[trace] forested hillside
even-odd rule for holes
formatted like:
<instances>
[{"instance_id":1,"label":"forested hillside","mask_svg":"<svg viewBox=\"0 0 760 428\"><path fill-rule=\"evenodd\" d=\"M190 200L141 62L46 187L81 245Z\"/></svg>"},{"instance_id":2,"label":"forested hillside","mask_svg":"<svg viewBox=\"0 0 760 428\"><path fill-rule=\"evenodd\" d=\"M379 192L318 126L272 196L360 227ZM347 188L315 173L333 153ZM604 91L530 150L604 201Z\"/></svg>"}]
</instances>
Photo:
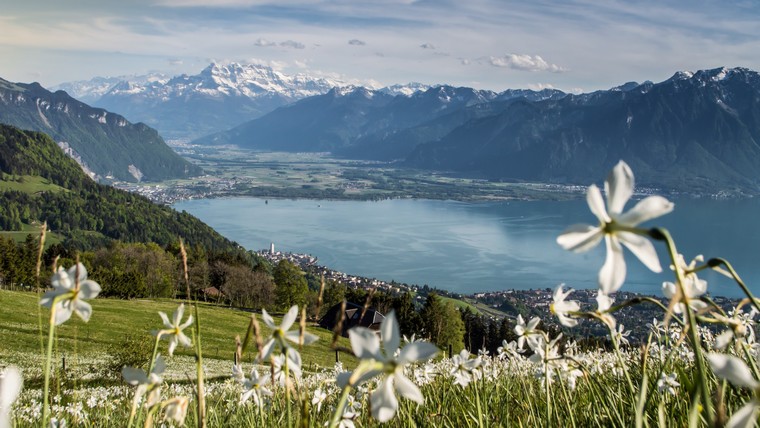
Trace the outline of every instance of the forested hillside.
<instances>
[{"instance_id":1,"label":"forested hillside","mask_svg":"<svg viewBox=\"0 0 760 428\"><path fill-rule=\"evenodd\" d=\"M197 175L202 173L201 169L185 160L167 146L156 130L142 123L133 124L120 115L98 108L94 108L72 98L63 91L50 92L38 84L13 83L0 79L0 123L46 133L77 157L91 172L99 177L109 177L123 181L153 181Z\"/></svg>"},{"instance_id":2,"label":"forested hillside","mask_svg":"<svg viewBox=\"0 0 760 428\"><path fill-rule=\"evenodd\" d=\"M190 245L200 245L208 249L223 250L236 250L237 246L191 215L152 203L144 197L98 184L85 175L76 163L64 154L48 136L40 133L20 130L11 126L0 125L0 220L0 230L20 230L24 224L47 222L51 231L63 234L70 243L79 248L88 248L114 240L129 242L153 242L163 246L176 242L181 237ZM47 190L24 190L23 186L11 186L20 182L29 181L37 178L48 184Z\"/></svg>"}]
</instances>

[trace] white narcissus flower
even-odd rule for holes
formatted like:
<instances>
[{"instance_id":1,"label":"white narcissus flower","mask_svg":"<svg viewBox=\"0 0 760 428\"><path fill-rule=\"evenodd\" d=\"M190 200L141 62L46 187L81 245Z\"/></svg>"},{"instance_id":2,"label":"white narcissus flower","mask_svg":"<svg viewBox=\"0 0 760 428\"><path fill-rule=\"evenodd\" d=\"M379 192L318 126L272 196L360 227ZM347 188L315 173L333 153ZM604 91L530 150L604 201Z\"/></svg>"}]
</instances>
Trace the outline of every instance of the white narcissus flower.
<instances>
[{"instance_id":1,"label":"white narcissus flower","mask_svg":"<svg viewBox=\"0 0 760 428\"><path fill-rule=\"evenodd\" d=\"M186 397L174 397L164 402L164 407L165 411L164 416L164 421L172 420L179 425L183 425L186 417L189 404L189 399Z\"/></svg>"},{"instance_id":2,"label":"white narcissus flower","mask_svg":"<svg viewBox=\"0 0 760 428\"><path fill-rule=\"evenodd\" d=\"M615 331L615 335L616 339L620 345L629 345L630 343L628 337L630 336L631 332L630 330L626 331L624 329L624 325L620 324L622 325L618 325L616 330Z\"/></svg>"},{"instance_id":3,"label":"white narcissus flower","mask_svg":"<svg viewBox=\"0 0 760 428\"><path fill-rule=\"evenodd\" d=\"M48 428L66 428L67 424L65 419L59 419L54 417L50 419L48 426Z\"/></svg>"},{"instance_id":4,"label":"white narcissus flower","mask_svg":"<svg viewBox=\"0 0 760 428\"><path fill-rule=\"evenodd\" d=\"M274 394L269 390L263 386L270 381L270 376L267 374L260 376L255 368L251 370L249 379L244 379L243 384L245 390L241 396L240 402L243 403L250 399L259 407L263 407L264 403L264 396L270 397Z\"/></svg>"},{"instance_id":5,"label":"white narcissus flower","mask_svg":"<svg viewBox=\"0 0 760 428\"><path fill-rule=\"evenodd\" d=\"M471 359L469 358L470 354L465 348L459 354L452 357L452 361L453 367L451 373L455 379L453 384L460 384L464 389L474 378L474 372L482 363L481 356Z\"/></svg>"},{"instance_id":6,"label":"white narcissus flower","mask_svg":"<svg viewBox=\"0 0 760 428\"><path fill-rule=\"evenodd\" d=\"M242 364L233 364L232 371L232 378L236 381L242 384L245 380L245 375L243 371Z\"/></svg>"},{"instance_id":7,"label":"white narcissus flower","mask_svg":"<svg viewBox=\"0 0 760 428\"><path fill-rule=\"evenodd\" d=\"M760 384L752 375L752 371L744 361L736 357L729 355L717 353L708 353L707 359L713 371L717 377L727 380L732 384L738 387L745 387L757 390ZM754 426L757 411L760 407L760 403L756 397L747 402L744 406L735 412L726 424L726 427L749 427Z\"/></svg>"},{"instance_id":8,"label":"white narcissus flower","mask_svg":"<svg viewBox=\"0 0 760 428\"><path fill-rule=\"evenodd\" d=\"M673 311L677 314L684 312L685 307L683 302L688 302L689 307L694 310L700 310L707 307L707 303L697 299L707 291L707 282L697 277L696 273L691 272L695 267L697 262L702 262L704 258L700 255L686 265L683 255L678 254L676 259L677 261L677 266L671 266L671 268L678 271L683 278L683 289L685 296L680 297L681 301L674 306ZM679 295L677 284L670 282L663 282L662 289L665 297L672 299Z\"/></svg>"},{"instance_id":9,"label":"white narcissus flower","mask_svg":"<svg viewBox=\"0 0 760 428\"><path fill-rule=\"evenodd\" d=\"M171 323L169 320L167 315L163 312L158 312L163 321L165 329L159 331L158 334L161 338L169 338L169 345L168 352L171 357L178 343L186 347L192 346L191 340L182 331L193 323L193 317L191 314L185 322L181 324L181 320L184 314L184 302L174 311Z\"/></svg>"},{"instance_id":10,"label":"white narcissus flower","mask_svg":"<svg viewBox=\"0 0 760 428\"><path fill-rule=\"evenodd\" d=\"M40 305L51 308L55 305L55 326L65 323L71 316L75 312L83 321L87 322L92 314L92 306L82 299L93 299L101 292L101 287L97 282L87 279L87 271L83 263L77 263L66 271L60 266L51 279L51 284L54 289L45 293L40 300Z\"/></svg>"},{"instance_id":11,"label":"white narcissus flower","mask_svg":"<svg viewBox=\"0 0 760 428\"><path fill-rule=\"evenodd\" d=\"M317 412L321 412L321 406L324 401L327 397L327 395L321 388L317 388L314 392L311 404L317 406Z\"/></svg>"},{"instance_id":12,"label":"white narcissus flower","mask_svg":"<svg viewBox=\"0 0 760 428\"><path fill-rule=\"evenodd\" d=\"M268 314L266 310L262 310L262 318L267 326L272 330L271 336L263 346L260 357L260 361L267 361L272 352L275 344L278 342L283 350L290 347L286 339L294 343L298 344L301 338L301 334L298 330L288 331L294 324L298 315L298 306L294 304L283 317L280 326L276 325L273 318ZM318 340L318 336L307 332L303 332L303 345L308 345L313 343Z\"/></svg>"},{"instance_id":13,"label":"white narcissus flower","mask_svg":"<svg viewBox=\"0 0 760 428\"><path fill-rule=\"evenodd\" d=\"M616 325L616 319L608 312L614 302L614 298L611 297L605 294L600 290L598 290L596 299L597 303L597 308L596 312L603 322L607 325L612 329L614 329Z\"/></svg>"},{"instance_id":14,"label":"white narcissus flower","mask_svg":"<svg viewBox=\"0 0 760 428\"><path fill-rule=\"evenodd\" d=\"M739 309L729 312L729 318L718 314L714 317L723 323L729 328L716 337L714 347L719 350L726 348L730 344L733 339L743 340L750 344L755 343L755 333L753 327L755 323L753 319L757 312L753 307L751 313L746 313Z\"/></svg>"},{"instance_id":15,"label":"white narcissus flower","mask_svg":"<svg viewBox=\"0 0 760 428\"><path fill-rule=\"evenodd\" d=\"M707 356L708 361L715 375L723 379L727 380L735 386L744 387L755 389L760 388L760 382L754 379L751 370L743 360L734 356L718 353L709 353Z\"/></svg>"},{"instance_id":16,"label":"white narcissus flower","mask_svg":"<svg viewBox=\"0 0 760 428\"><path fill-rule=\"evenodd\" d=\"M419 341L410 343L403 347L398 353L401 337L395 312L391 311L382 322L380 328L380 335L382 339L383 349L377 334L372 330L362 327L355 327L349 330L349 337L352 349L357 357L372 367L365 372L352 374L358 376L355 386L377 375L385 375L377 388L370 394L370 400L373 417L381 422L386 422L394 416L398 408L398 401L394 394L394 390L403 396L420 404L425 400L419 388L404 374L404 366L417 362L430 360L438 352L438 348L431 343ZM339 376L338 383L345 385L349 378L348 376Z\"/></svg>"},{"instance_id":17,"label":"white narcissus flower","mask_svg":"<svg viewBox=\"0 0 760 428\"><path fill-rule=\"evenodd\" d=\"M624 245L651 270L660 273L662 269L654 246L647 238L629 230L644 222L671 212L674 204L661 196L650 196L640 201L627 212L623 213L624 206L634 192L634 176L629 166L621 160L609 174L604 185L608 203L606 208L601 192L597 186L592 184L587 190L587 202L592 212L599 219L599 225L576 224L565 230L557 239L557 243L565 249L576 252L584 252L594 247L604 238L607 251L606 259L598 275L598 283L601 290L608 295L620 289L626 277L626 265L622 249Z\"/></svg>"},{"instance_id":18,"label":"white narcissus flower","mask_svg":"<svg viewBox=\"0 0 760 428\"><path fill-rule=\"evenodd\" d=\"M517 341L512 341L508 342L505 340L502 341L502 346L498 347L497 352L499 359L504 359L508 357L513 358L520 358L519 352L520 353L524 351L518 348Z\"/></svg>"},{"instance_id":19,"label":"white narcissus flower","mask_svg":"<svg viewBox=\"0 0 760 428\"><path fill-rule=\"evenodd\" d=\"M575 290L570 288L566 293L562 291L564 284L560 284L556 288L553 294L553 301L550 305L550 311L557 316L561 324L567 327L573 327L577 325L578 321L569 316L569 312L578 312L580 309L580 304L576 301L568 301L564 300Z\"/></svg>"},{"instance_id":20,"label":"white narcissus flower","mask_svg":"<svg viewBox=\"0 0 760 428\"><path fill-rule=\"evenodd\" d=\"M274 381L283 386L285 386L287 381L286 377L285 368L286 362L289 375L296 379L300 379L302 374L302 360L300 354L294 348L287 348L284 354L279 354L272 358Z\"/></svg>"},{"instance_id":21,"label":"white narcissus flower","mask_svg":"<svg viewBox=\"0 0 760 428\"><path fill-rule=\"evenodd\" d=\"M676 373L672 373L668 375L662 373L660 378L657 383L657 387L659 392L666 392L674 396L676 395L676 389L681 386L677 379Z\"/></svg>"},{"instance_id":22,"label":"white narcissus flower","mask_svg":"<svg viewBox=\"0 0 760 428\"><path fill-rule=\"evenodd\" d=\"M526 339L529 343L529 347L533 348L532 342L536 341L535 337L538 332L536 328L541 320L537 317L532 318L526 325L521 315L518 314L514 330L518 337L517 346L518 344L518 350L523 350Z\"/></svg>"},{"instance_id":23,"label":"white narcissus flower","mask_svg":"<svg viewBox=\"0 0 760 428\"><path fill-rule=\"evenodd\" d=\"M160 354L156 356L152 371L148 374L143 370L131 367L123 367L122 374L126 382L137 387L134 398L135 406L144 394L148 392L148 398L145 404L148 408L159 402L160 386L162 380L161 376L166 368L165 362Z\"/></svg>"},{"instance_id":24,"label":"white narcissus flower","mask_svg":"<svg viewBox=\"0 0 760 428\"><path fill-rule=\"evenodd\" d=\"M547 344L543 336L539 336L537 341L532 349L535 353L528 358L531 362L538 363L545 363L555 361L560 357L558 343L562 337L562 333L559 333L557 337L556 337Z\"/></svg>"},{"instance_id":25,"label":"white narcissus flower","mask_svg":"<svg viewBox=\"0 0 760 428\"><path fill-rule=\"evenodd\" d=\"M23 383L23 378L19 369L14 366L8 366L0 374L0 428L11 427L11 408L21 391Z\"/></svg>"}]
</instances>

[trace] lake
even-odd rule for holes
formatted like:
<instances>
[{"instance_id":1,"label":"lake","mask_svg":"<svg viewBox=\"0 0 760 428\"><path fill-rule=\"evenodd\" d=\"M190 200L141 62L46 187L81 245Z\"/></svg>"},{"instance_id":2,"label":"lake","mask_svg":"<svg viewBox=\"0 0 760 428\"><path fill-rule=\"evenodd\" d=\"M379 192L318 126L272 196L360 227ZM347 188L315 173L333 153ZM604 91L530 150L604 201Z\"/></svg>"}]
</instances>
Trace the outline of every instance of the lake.
<instances>
[{"instance_id":1,"label":"lake","mask_svg":"<svg viewBox=\"0 0 760 428\"><path fill-rule=\"evenodd\" d=\"M597 273L604 260L603 244L588 253L576 254L562 250L555 242L556 236L572 223L596 223L584 200L564 201L518 201L469 203L453 201L418 200L351 201L245 198L241 197L182 201L173 206L178 210L184 210L196 216L230 239L250 250L268 249L272 241L277 251L308 253L318 257L320 264L351 274L420 285L424 284L459 293L553 287L560 283L576 288L596 288ZM709 257L723 257L730 261L754 293L760 294L760 226L757 221L760 213L760 200L677 199L674 212L646 224L669 228L679 250L689 260L699 253ZM623 290L660 295L662 281L672 279L663 245L656 243L665 272L658 274L650 272L626 250L628 273ZM732 282L713 272L702 275L708 282L712 295L739 296L741 291Z\"/></svg>"}]
</instances>

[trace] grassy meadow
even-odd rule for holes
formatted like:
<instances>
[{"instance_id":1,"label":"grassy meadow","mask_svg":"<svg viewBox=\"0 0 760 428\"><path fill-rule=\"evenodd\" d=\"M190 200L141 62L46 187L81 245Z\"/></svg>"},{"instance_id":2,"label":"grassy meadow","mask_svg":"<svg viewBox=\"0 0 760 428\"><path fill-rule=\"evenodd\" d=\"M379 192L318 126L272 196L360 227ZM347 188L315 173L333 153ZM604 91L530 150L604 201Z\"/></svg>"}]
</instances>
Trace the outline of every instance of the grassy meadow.
<instances>
[{"instance_id":1,"label":"grassy meadow","mask_svg":"<svg viewBox=\"0 0 760 428\"><path fill-rule=\"evenodd\" d=\"M656 332L645 348L621 349L620 353L597 350L578 352L570 342L547 358L539 359L505 347L499 355L459 355L449 359L440 354L432 361L408 364L401 372L419 387L424 398L423 405L399 396L397 413L386 425L400 427L423 426L574 426L672 426L701 425L701 416L690 410L694 391L694 356L675 328L669 333ZM346 408L336 426L380 426L372 412L372 391L381 385L376 378L351 389L347 401L340 401L342 391L335 380L341 371L355 368L358 360L341 352L341 365L335 366L331 332L312 327L307 329L319 337L316 343L302 348L303 374L289 391L278 383L266 385L273 395L263 395L261 408L250 400L240 401L247 387L231 377L235 335L245 336L251 313L199 302L203 348L208 426L322 426L332 419L336 407ZM73 426L100 427L127 426L134 388L102 369L114 358L109 353L131 335L150 336L150 332L163 327L157 311L170 315L181 302L173 300L130 300L92 299L93 315L87 324L75 316L58 327L53 363L52 416ZM39 324L47 325L48 309L39 307L37 293L0 291L0 342L0 366L17 365L24 374L24 390L15 406L16 427L38 426L44 361ZM174 394L190 397L186 425L196 425L194 390L195 362L191 348L178 347L174 357L166 357L166 341L162 341L159 351L167 360L167 369L163 374L162 403L167 403ZM748 398L745 392L724 385L719 399L724 413ZM242 367L246 376L254 366L260 374L270 373L271 367L254 365L245 354ZM662 388L661 379L671 374L676 386ZM136 424L152 426L142 413ZM163 421L161 426L177 426L173 421ZM261 324L264 338L272 333ZM351 347L345 338L338 345Z\"/></svg>"},{"instance_id":2,"label":"grassy meadow","mask_svg":"<svg viewBox=\"0 0 760 428\"><path fill-rule=\"evenodd\" d=\"M56 329L58 349L60 353L85 355L102 354L120 344L128 337L137 335L152 341L151 332L163 327L158 311L166 313L169 317L182 301L166 299L151 300L147 299L124 300L99 298L90 301L93 308L93 316L87 324L75 316ZM41 354L41 340L46 340L49 310L38 305L39 296L35 293L0 290L0 307L4 308L0 313L0 361L5 364L18 364L17 358L26 354ZM252 312L213 305L200 302L199 308L204 359L228 361L226 372L230 370L235 350L235 336L245 337ZM335 353L330 347L332 340L332 332L318 328L309 329L320 338L314 345L303 349L304 367L332 367L335 361ZM355 365L355 357L343 354L339 358L347 365ZM175 355L192 355L192 350L179 347ZM264 335L272 334L262 321L259 313L259 321ZM348 341L341 337L338 343L342 346L348 346ZM43 326L43 336L40 335L40 319ZM189 307L185 313L185 318L190 312ZM274 315L277 323L280 317ZM166 344L162 348L165 353Z\"/></svg>"}]
</instances>

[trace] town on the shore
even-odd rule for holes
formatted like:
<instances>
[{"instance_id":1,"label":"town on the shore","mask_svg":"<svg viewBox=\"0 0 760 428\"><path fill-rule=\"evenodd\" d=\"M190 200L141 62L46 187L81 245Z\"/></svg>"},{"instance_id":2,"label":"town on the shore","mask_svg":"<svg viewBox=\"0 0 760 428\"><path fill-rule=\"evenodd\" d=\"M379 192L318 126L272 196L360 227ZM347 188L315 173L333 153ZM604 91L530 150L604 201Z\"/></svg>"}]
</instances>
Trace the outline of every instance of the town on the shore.
<instances>
[{"instance_id":1,"label":"town on the shore","mask_svg":"<svg viewBox=\"0 0 760 428\"><path fill-rule=\"evenodd\" d=\"M568 334L577 337L603 337L609 334L608 328L598 321L581 319L577 327L569 330L560 326L550 307L554 290L550 288L524 289L514 289L466 294L454 293L426 285L422 286L383 280L345 273L319 264L316 256L306 254L276 251L272 242L269 249L254 252L274 264L286 259L305 272L322 277L327 281L334 281L355 289L373 290L394 295L410 292L421 305L429 293L434 292L440 296L455 299L464 303L460 307L478 310L482 315L494 319L509 318L514 320L520 314L525 320L537 316L547 325L564 331ZM646 340L656 319L662 321L664 314L661 306L655 305L655 300L665 307L670 303L662 296L648 296L626 291L619 291L613 295L617 304L632 300L640 302L622 309L615 313L618 328L627 340L640 343ZM569 299L578 301L582 311L592 311L596 308L597 289L579 289L574 291ZM739 300L720 296L713 296L711 300L726 310L730 310ZM652 300L643 301L642 296Z\"/></svg>"}]
</instances>

